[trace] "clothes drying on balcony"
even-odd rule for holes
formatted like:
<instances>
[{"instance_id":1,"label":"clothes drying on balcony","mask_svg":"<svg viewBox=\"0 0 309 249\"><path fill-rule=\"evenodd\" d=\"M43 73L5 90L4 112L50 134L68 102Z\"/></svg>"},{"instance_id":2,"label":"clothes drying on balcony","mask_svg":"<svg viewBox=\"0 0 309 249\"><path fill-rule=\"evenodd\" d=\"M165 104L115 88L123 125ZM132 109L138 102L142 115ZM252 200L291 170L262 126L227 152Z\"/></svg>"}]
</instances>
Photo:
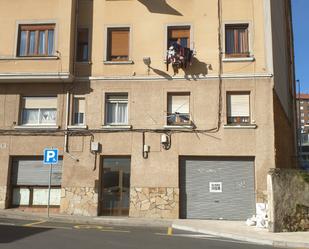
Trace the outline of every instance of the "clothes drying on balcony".
<instances>
[{"instance_id":1,"label":"clothes drying on balcony","mask_svg":"<svg viewBox=\"0 0 309 249\"><path fill-rule=\"evenodd\" d=\"M169 64L172 64L174 71L180 68L182 68L184 69L191 65L192 65L193 53L193 51L189 48L183 47L177 43L175 43L171 46L170 46L167 52L167 57L166 61L167 67L167 72L169 68Z\"/></svg>"}]
</instances>

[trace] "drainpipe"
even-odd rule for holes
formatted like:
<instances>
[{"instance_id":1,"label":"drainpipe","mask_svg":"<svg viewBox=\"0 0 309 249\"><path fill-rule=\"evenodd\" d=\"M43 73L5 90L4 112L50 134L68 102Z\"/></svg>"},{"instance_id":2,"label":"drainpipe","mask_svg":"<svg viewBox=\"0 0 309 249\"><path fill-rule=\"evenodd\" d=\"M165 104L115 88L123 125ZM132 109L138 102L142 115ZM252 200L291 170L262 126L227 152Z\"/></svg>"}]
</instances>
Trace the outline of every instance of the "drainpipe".
<instances>
[{"instance_id":1,"label":"drainpipe","mask_svg":"<svg viewBox=\"0 0 309 249\"><path fill-rule=\"evenodd\" d=\"M69 91L67 91L66 96L66 109L65 124L65 128L64 145L64 152L67 153L68 153L68 131L69 115L69 110L70 110L69 106L70 100L69 102L70 95Z\"/></svg>"}]
</instances>

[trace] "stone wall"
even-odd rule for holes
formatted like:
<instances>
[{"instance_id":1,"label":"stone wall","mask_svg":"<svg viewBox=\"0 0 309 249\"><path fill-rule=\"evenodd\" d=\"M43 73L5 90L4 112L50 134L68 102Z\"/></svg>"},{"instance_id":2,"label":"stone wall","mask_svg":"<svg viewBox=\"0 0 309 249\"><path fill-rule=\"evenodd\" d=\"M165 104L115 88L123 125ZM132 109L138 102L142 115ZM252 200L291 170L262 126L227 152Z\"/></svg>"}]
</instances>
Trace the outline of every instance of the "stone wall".
<instances>
[{"instance_id":1,"label":"stone wall","mask_svg":"<svg viewBox=\"0 0 309 249\"><path fill-rule=\"evenodd\" d=\"M5 209L6 203L6 195L7 187L5 186L0 186L0 209Z\"/></svg>"},{"instance_id":2,"label":"stone wall","mask_svg":"<svg viewBox=\"0 0 309 249\"><path fill-rule=\"evenodd\" d=\"M98 212L97 210L98 202L98 194L96 193L94 188L90 187L65 187L67 188L62 188L60 212L63 213L72 215L95 216L97 216Z\"/></svg>"},{"instance_id":3,"label":"stone wall","mask_svg":"<svg viewBox=\"0 0 309 249\"><path fill-rule=\"evenodd\" d=\"M269 229L271 232L298 231L309 231L309 173L304 171L289 169L273 169L268 175L267 182L268 180L268 193L269 215Z\"/></svg>"},{"instance_id":4,"label":"stone wall","mask_svg":"<svg viewBox=\"0 0 309 249\"><path fill-rule=\"evenodd\" d=\"M179 188L159 187L149 188L145 187L141 188L137 187L132 187L130 193L130 217L136 217L157 218L174 219L179 217Z\"/></svg>"}]
</instances>

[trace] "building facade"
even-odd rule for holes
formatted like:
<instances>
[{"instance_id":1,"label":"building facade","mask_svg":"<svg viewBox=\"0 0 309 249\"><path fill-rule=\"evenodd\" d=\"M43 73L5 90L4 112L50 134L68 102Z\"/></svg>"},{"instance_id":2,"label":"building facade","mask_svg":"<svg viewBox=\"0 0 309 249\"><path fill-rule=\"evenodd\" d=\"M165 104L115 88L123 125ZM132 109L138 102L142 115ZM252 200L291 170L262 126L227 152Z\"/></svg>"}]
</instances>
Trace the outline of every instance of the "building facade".
<instances>
[{"instance_id":1,"label":"building facade","mask_svg":"<svg viewBox=\"0 0 309 249\"><path fill-rule=\"evenodd\" d=\"M39 211L46 207L49 168L42 163L44 148L59 148L59 164L53 167L52 179L51 204L54 212L79 215L121 215L135 217L222 219L244 219L255 214L255 202L266 202L266 175L270 168L283 167L294 167L296 158L293 47L290 0L197 0L193 1L101 0L33 0L13 1L3 0L0 9L0 103L0 157L0 208L15 208Z\"/></svg>"},{"instance_id":2,"label":"building facade","mask_svg":"<svg viewBox=\"0 0 309 249\"><path fill-rule=\"evenodd\" d=\"M302 94L297 94L297 109L298 131L298 141L299 157L300 163L303 168L308 169L309 167L309 94L308 94L300 93Z\"/></svg>"}]
</instances>

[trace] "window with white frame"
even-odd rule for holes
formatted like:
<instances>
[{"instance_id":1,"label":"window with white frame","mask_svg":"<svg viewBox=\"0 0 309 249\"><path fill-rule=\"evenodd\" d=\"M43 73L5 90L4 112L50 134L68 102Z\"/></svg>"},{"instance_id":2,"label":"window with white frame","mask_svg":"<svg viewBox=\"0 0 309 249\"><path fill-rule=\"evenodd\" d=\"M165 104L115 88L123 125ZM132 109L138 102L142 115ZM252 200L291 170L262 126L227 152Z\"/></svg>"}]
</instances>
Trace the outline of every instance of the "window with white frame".
<instances>
[{"instance_id":1,"label":"window with white frame","mask_svg":"<svg viewBox=\"0 0 309 249\"><path fill-rule=\"evenodd\" d=\"M56 124L57 112L57 97L53 96L55 97L23 97L22 100L22 114L21 121L22 125L54 125Z\"/></svg>"},{"instance_id":2,"label":"window with white frame","mask_svg":"<svg viewBox=\"0 0 309 249\"><path fill-rule=\"evenodd\" d=\"M83 97L75 96L73 100L73 125L84 125L85 123L85 98Z\"/></svg>"},{"instance_id":3,"label":"window with white frame","mask_svg":"<svg viewBox=\"0 0 309 249\"><path fill-rule=\"evenodd\" d=\"M105 115L106 124L111 125L124 125L128 124L128 94L126 93L122 93L118 94L106 94L106 117Z\"/></svg>"},{"instance_id":4,"label":"window with white frame","mask_svg":"<svg viewBox=\"0 0 309 249\"><path fill-rule=\"evenodd\" d=\"M167 125L189 125L190 123L190 93L168 93L167 106Z\"/></svg>"},{"instance_id":5,"label":"window with white frame","mask_svg":"<svg viewBox=\"0 0 309 249\"><path fill-rule=\"evenodd\" d=\"M250 94L248 93L228 93L227 96L227 123L230 124L249 124L250 122Z\"/></svg>"}]
</instances>

